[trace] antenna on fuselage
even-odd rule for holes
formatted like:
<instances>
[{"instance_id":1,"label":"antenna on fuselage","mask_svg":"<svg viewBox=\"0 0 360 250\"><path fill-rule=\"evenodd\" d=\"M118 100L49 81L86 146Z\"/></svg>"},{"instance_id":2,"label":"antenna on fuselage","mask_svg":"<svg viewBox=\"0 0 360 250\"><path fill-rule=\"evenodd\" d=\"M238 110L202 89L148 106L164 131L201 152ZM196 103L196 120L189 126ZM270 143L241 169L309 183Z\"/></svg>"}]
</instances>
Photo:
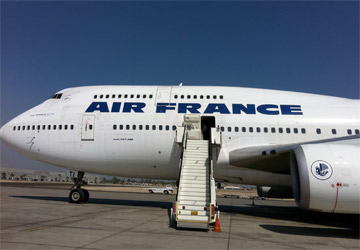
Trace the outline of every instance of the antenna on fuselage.
<instances>
[{"instance_id":1,"label":"antenna on fuselage","mask_svg":"<svg viewBox=\"0 0 360 250\"><path fill-rule=\"evenodd\" d=\"M180 86L182 86L183 85L182 81L179 85Z\"/></svg>"}]
</instances>

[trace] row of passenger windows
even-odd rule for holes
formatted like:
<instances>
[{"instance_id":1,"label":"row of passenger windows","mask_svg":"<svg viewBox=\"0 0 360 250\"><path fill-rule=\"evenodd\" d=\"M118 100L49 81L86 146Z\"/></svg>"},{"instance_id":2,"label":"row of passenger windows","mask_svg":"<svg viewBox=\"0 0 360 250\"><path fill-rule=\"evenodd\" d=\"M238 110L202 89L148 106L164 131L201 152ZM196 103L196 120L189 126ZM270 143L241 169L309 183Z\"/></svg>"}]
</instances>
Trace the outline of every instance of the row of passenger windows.
<instances>
[{"instance_id":1,"label":"row of passenger windows","mask_svg":"<svg viewBox=\"0 0 360 250\"><path fill-rule=\"evenodd\" d=\"M218 96L216 95L198 95L200 96L196 95L192 95L194 96L188 95L174 95L174 99L198 99L199 96L199 99L218 99L219 96L219 99L224 99L223 95Z\"/></svg>"},{"instance_id":2,"label":"row of passenger windows","mask_svg":"<svg viewBox=\"0 0 360 250\"><path fill-rule=\"evenodd\" d=\"M106 99L113 98L111 99L120 98L131 98L131 99L135 98L140 99L140 98L147 99L147 98L152 100L153 96L152 94L148 95L144 94L143 95L139 94L102 94L100 95L94 95L94 99ZM218 96L216 95L179 95L175 94L174 97L174 99L219 99L224 99L223 95Z\"/></svg>"},{"instance_id":3,"label":"row of passenger windows","mask_svg":"<svg viewBox=\"0 0 360 250\"><path fill-rule=\"evenodd\" d=\"M113 125L113 130L131 130L129 129L136 130L160 130L160 131L164 130L168 131L171 130L176 131L177 126L175 125L137 125L124 125L120 124L122 125Z\"/></svg>"},{"instance_id":4,"label":"row of passenger windows","mask_svg":"<svg viewBox=\"0 0 360 250\"><path fill-rule=\"evenodd\" d=\"M232 132L232 131L236 132L240 132L240 128L242 132L247 132L247 131L251 133L255 132L260 133L262 132L267 133L269 132L269 128L265 127L261 128L262 127L255 127L257 128L251 127L240 127L242 128L236 127L227 127L227 132ZM288 134L292 133L297 134L299 133L306 134L306 129L304 128L299 129L297 128L292 128L294 129L288 128L277 128L271 127L273 128L270 128L271 133L277 133L275 132L282 133L288 133ZM347 129L347 134L350 135L354 134L358 135L360 134L360 130L358 129L353 130L349 129ZM337 130L336 129L332 129L331 131L333 135L337 134ZM322 132L320 128L317 128L316 131L317 134L321 134ZM222 126L221 129L222 132L225 132L225 127Z\"/></svg>"},{"instance_id":5,"label":"row of passenger windows","mask_svg":"<svg viewBox=\"0 0 360 250\"><path fill-rule=\"evenodd\" d=\"M69 125L65 124L67 125L30 125L24 126L26 125L20 126L14 126L13 129L14 131L27 130L72 130L74 129L74 125Z\"/></svg>"},{"instance_id":6,"label":"row of passenger windows","mask_svg":"<svg viewBox=\"0 0 360 250\"><path fill-rule=\"evenodd\" d=\"M120 98L137 98L137 99L141 98L146 99L146 98L151 99L153 98L153 96L152 94L148 95L144 94L143 95L139 94L117 94L119 95L114 94L110 95L111 94L102 95L102 94L100 95L94 95L94 99L98 99L96 98L102 99L106 99L113 98L111 99Z\"/></svg>"}]
</instances>

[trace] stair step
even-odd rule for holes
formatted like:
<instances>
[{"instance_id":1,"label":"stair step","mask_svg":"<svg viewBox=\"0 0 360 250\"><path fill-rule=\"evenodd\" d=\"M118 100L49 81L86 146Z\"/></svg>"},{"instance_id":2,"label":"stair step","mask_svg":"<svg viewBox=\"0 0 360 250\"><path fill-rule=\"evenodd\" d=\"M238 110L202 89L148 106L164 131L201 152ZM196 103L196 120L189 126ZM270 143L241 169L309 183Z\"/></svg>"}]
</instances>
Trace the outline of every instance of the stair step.
<instances>
[{"instance_id":1,"label":"stair step","mask_svg":"<svg viewBox=\"0 0 360 250\"><path fill-rule=\"evenodd\" d=\"M179 195L178 193L178 201L195 201L210 202L210 198L208 197L203 197L193 196L189 196Z\"/></svg>"},{"instance_id":2,"label":"stair step","mask_svg":"<svg viewBox=\"0 0 360 250\"><path fill-rule=\"evenodd\" d=\"M201 184L197 183L181 183L181 186L177 189L179 190L185 188L203 189L206 189L207 188L205 183Z\"/></svg>"},{"instance_id":3,"label":"stair step","mask_svg":"<svg viewBox=\"0 0 360 250\"><path fill-rule=\"evenodd\" d=\"M178 201L178 205L181 206L185 205L186 206L190 205L193 206L201 206L203 207L208 205L209 204L205 201L184 200L182 201Z\"/></svg>"},{"instance_id":4,"label":"stair step","mask_svg":"<svg viewBox=\"0 0 360 250\"><path fill-rule=\"evenodd\" d=\"M186 173L187 174L197 175L200 174L206 174L206 176L209 172L209 170L205 168L185 168L182 170L182 174Z\"/></svg>"},{"instance_id":5,"label":"stair step","mask_svg":"<svg viewBox=\"0 0 360 250\"><path fill-rule=\"evenodd\" d=\"M205 176L198 176L184 175L186 176L181 176L181 180L179 181L182 183L186 183L181 181L197 181L203 183L208 184L208 178Z\"/></svg>"},{"instance_id":6,"label":"stair step","mask_svg":"<svg viewBox=\"0 0 360 250\"><path fill-rule=\"evenodd\" d=\"M190 187L186 186L180 187L178 190L178 192L182 191L189 192L203 192L201 193L207 192L207 188L204 184L204 187L192 187L188 186Z\"/></svg>"},{"instance_id":7,"label":"stair step","mask_svg":"<svg viewBox=\"0 0 360 250\"><path fill-rule=\"evenodd\" d=\"M208 192L204 191L206 192L200 192L184 191L179 191L179 194L178 195L182 197L196 197L200 199L205 198L211 198L208 196L210 196Z\"/></svg>"}]
</instances>

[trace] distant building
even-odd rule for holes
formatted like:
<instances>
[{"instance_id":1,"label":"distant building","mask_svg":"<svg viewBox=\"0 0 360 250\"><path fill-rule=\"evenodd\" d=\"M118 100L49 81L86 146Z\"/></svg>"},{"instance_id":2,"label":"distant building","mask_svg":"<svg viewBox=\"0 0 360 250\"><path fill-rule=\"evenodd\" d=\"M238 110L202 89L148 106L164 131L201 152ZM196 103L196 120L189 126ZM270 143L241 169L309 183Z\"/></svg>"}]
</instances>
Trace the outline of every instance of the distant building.
<instances>
[{"instance_id":1,"label":"distant building","mask_svg":"<svg viewBox=\"0 0 360 250\"><path fill-rule=\"evenodd\" d=\"M59 172L43 171L23 169L9 168L0 168L1 178L3 180L17 180L34 181L57 182L72 182L72 180L70 176L65 173L67 172ZM101 176L88 174L85 174L85 175L84 179L88 181L88 183L97 183L101 180Z\"/></svg>"}]
</instances>

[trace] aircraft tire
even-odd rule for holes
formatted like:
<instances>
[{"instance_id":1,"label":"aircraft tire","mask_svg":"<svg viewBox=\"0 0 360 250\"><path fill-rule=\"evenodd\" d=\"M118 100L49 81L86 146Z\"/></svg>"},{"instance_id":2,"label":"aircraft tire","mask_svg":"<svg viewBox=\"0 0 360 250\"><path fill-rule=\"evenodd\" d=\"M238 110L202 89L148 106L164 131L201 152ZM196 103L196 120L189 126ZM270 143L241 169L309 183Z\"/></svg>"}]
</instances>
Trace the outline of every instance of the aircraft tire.
<instances>
[{"instance_id":1,"label":"aircraft tire","mask_svg":"<svg viewBox=\"0 0 360 250\"><path fill-rule=\"evenodd\" d=\"M80 189L83 191L84 195L84 197L83 202L86 203L88 202L89 198L89 194L88 190L84 189Z\"/></svg>"},{"instance_id":2,"label":"aircraft tire","mask_svg":"<svg viewBox=\"0 0 360 250\"><path fill-rule=\"evenodd\" d=\"M71 190L70 194L69 195L69 199L70 203L80 203L84 201L84 195L85 197L83 190L78 188L76 189Z\"/></svg>"}]
</instances>

